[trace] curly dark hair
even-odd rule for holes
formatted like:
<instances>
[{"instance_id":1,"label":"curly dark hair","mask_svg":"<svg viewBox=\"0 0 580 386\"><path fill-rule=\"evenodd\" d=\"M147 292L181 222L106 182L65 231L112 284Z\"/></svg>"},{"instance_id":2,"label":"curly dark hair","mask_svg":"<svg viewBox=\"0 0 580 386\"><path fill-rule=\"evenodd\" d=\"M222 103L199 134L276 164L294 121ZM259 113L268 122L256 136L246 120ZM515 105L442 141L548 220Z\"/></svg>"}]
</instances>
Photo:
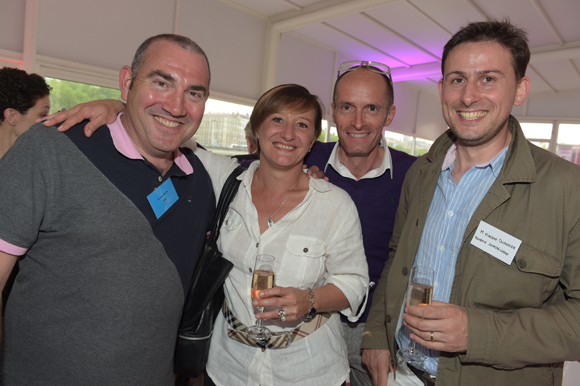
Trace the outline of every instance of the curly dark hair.
<instances>
[{"instance_id":1,"label":"curly dark hair","mask_svg":"<svg viewBox=\"0 0 580 386\"><path fill-rule=\"evenodd\" d=\"M49 95L52 88L48 85L42 77L36 74L28 74L24 71L18 69L5 67L0 69L0 124L4 119L4 111L9 108L14 109L24 116L29 109L35 105L39 99Z\"/></svg>"}]
</instances>

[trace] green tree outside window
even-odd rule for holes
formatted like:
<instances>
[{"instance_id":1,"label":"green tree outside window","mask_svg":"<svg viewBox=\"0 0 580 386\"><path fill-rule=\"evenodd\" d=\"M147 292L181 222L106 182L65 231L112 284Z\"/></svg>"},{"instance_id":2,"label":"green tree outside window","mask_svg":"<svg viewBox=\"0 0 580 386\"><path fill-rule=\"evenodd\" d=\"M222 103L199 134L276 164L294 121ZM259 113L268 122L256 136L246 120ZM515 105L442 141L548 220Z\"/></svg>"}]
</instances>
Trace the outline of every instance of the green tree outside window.
<instances>
[{"instance_id":1,"label":"green tree outside window","mask_svg":"<svg viewBox=\"0 0 580 386\"><path fill-rule=\"evenodd\" d=\"M64 108L71 108L80 103L101 99L114 99L121 100L121 90L98 86L46 77L45 80L52 88L50 96L51 102L51 113L58 111Z\"/></svg>"}]
</instances>

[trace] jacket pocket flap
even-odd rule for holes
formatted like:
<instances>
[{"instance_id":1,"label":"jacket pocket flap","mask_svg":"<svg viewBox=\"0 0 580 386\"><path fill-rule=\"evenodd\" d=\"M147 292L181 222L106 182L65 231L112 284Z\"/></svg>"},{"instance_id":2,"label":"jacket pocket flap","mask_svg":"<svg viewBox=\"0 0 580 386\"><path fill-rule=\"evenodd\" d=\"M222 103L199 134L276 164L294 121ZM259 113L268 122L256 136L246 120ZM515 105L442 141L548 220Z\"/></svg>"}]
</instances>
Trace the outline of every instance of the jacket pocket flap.
<instances>
[{"instance_id":1,"label":"jacket pocket flap","mask_svg":"<svg viewBox=\"0 0 580 386\"><path fill-rule=\"evenodd\" d=\"M523 243L522 243L514 259L514 263L521 272L541 274L550 277L559 277L560 273L560 264L558 260L542 252Z\"/></svg>"}]
</instances>

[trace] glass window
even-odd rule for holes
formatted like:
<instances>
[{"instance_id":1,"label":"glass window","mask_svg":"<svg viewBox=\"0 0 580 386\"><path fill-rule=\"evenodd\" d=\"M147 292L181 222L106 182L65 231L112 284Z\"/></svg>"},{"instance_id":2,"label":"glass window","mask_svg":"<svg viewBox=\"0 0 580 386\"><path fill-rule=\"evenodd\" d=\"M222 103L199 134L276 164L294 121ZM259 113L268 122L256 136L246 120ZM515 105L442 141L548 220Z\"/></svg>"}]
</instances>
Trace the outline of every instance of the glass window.
<instances>
[{"instance_id":1,"label":"glass window","mask_svg":"<svg viewBox=\"0 0 580 386\"><path fill-rule=\"evenodd\" d=\"M421 156L427 153L429 150L434 141L427 140L419 138L416 138L415 152L414 156Z\"/></svg>"},{"instance_id":2,"label":"glass window","mask_svg":"<svg viewBox=\"0 0 580 386\"><path fill-rule=\"evenodd\" d=\"M409 154L412 154L413 144L413 137L398 133L384 130L384 136L387 138L388 146L397 150L403 151Z\"/></svg>"},{"instance_id":3,"label":"glass window","mask_svg":"<svg viewBox=\"0 0 580 386\"><path fill-rule=\"evenodd\" d=\"M557 144L561 144L580 145L580 124L560 124L559 127Z\"/></svg>"},{"instance_id":4,"label":"glass window","mask_svg":"<svg viewBox=\"0 0 580 386\"><path fill-rule=\"evenodd\" d=\"M230 156L234 155L247 154L248 150L245 134L245 127L249 120L253 107L239 104L221 101L209 98L206 102L204 116L200 125L193 139L205 148L219 154Z\"/></svg>"},{"instance_id":5,"label":"glass window","mask_svg":"<svg viewBox=\"0 0 580 386\"><path fill-rule=\"evenodd\" d=\"M552 135L553 123L531 123L521 122L520 124L524 133L526 138L537 139L550 139Z\"/></svg>"},{"instance_id":6,"label":"glass window","mask_svg":"<svg viewBox=\"0 0 580 386\"><path fill-rule=\"evenodd\" d=\"M245 135L245 127L249 120L254 107L212 99L207 99L204 116L199 128L194 137L195 140L204 147L216 153L229 156L235 155L246 154L248 151ZM318 140L324 141L325 134L324 131L328 125L328 120L322 120L322 132ZM337 141L338 137L334 134L331 126L330 141ZM334 127L334 133L336 133L336 129Z\"/></svg>"},{"instance_id":7,"label":"glass window","mask_svg":"<svg viewBox=\"0 0 580 386\"><path fill-rule=\"evenodd\" d=\"M561 157L569 161L580 165L580 124L560 124L558 132L557 149L557 154Z\"/></svg>"},{"instance_id":8,"label":"glass window","mask_svg":"<svg viewBox=\"0 0 580 386\"><path fill-rule=\"evenodd\" d=\"M558 145L557 148L557 154L561 157L567 160L576 164L580 165L580 146L566 145Z\"/></svg>"},{"instance_id":9,"label":"glass window","mask_svg":"<svg viewBox=\"0 0 580 386\"><path fill-rule=\"evenodd\" d=\"M209 98L206 102L205 113L236 113L244 115L250 116L253 110L252 106L243 105L239 104L221 101L214 99Z\"/></svg>"},{"instance_id":10,"label":"glass window","mask_svg":"<svg viewBox=\"0 0 580 386\"><path fill-rule=\"evenodd\" d=\"M542 149L549 150L549 142L545 142L531 141L531 143L542 148Z\"/></svg>"},{"instance_id":11,"label":"glass window","mask_svg":"<svg viewBox=\"0 0 580 386\"><path fill-rule=\"evenodd\" d=\"M329 140L325 141L326 134L326 130L328 126L328 121L323 119L322 122L322 131L318 139L319 141L324 142L337 142L338 140L337 130L335 126L330 126L330 130Z\"/></svg>"},{"instance_id":12,"label":"glass window","mask_svg":"<svg viewBox=\"0 0 580 386\"><path fill-rule=\"evenodd\" d=\"M55 112L65 108L71 108L80 103L101 99L114 99L121 100L121 94L120 90L116 89L69 81L48 77L44 79L53 88L50 95L51 103L51 112Z\"/></svg>"}]
</instances>

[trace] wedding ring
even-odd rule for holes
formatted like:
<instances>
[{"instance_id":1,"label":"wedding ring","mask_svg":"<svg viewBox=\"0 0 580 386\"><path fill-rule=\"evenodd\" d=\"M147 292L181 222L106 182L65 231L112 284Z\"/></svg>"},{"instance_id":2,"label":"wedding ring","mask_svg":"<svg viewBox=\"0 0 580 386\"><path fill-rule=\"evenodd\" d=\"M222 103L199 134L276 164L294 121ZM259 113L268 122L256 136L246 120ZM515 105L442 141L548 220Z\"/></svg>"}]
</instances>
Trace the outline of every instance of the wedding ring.
<instances>
[{"instance_id":1,"label":"wedding ring","mask_svg":"<svg viewBox=\"0 0 580 386\"><path fill-rule=\"evenodd\" d=\"M430 333L430 339L432 343L434 340L433 336L433 332Z\"/></svg>"},{"instance_id":2,"label":"wedding ring","mask_svg":"<svg viewBox=\"0 0 580 386\"><path fill-rule=\"evenodd\" d=\"M282 309L280 309L278 313L280 320L280 321L285 322L287 318L287 316L284 310Z\"/></svg>"}]
</instances>

